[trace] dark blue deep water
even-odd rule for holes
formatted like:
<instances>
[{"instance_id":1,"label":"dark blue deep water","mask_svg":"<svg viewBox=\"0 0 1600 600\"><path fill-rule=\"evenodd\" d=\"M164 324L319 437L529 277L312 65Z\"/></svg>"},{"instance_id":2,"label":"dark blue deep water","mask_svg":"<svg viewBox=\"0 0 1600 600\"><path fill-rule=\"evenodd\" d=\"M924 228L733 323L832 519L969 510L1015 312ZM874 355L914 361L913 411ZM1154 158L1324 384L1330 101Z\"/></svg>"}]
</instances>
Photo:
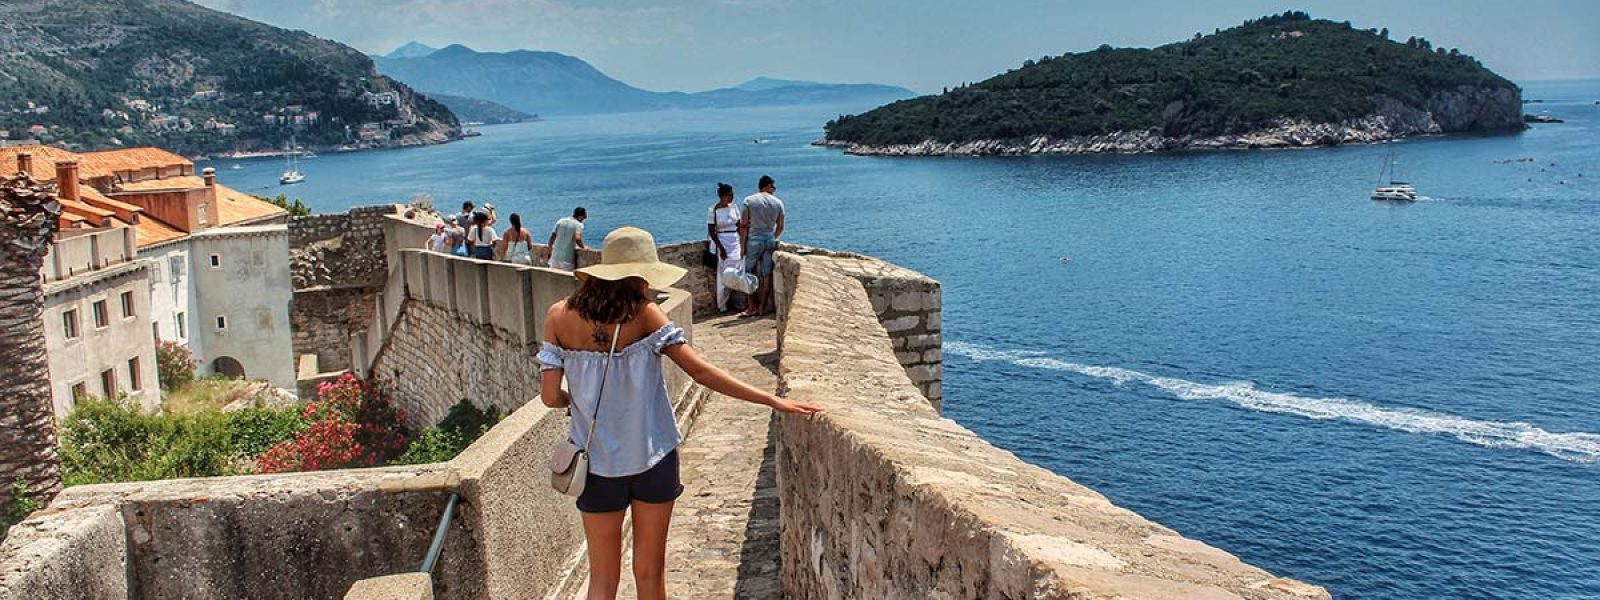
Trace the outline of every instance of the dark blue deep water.
<instances>
[{"instance_id":1,"label":"dark blue deep water","mask_svg":"<svg viewBox=\"0 0 1600 600\"><path fill-rule=\"evenodd\" d=\"M862 158L808 145L837 109L695 112L610 116L486 128L482 138L438 147L317 158L303 163L309 182L287 189L321 212L430 193L443 207L485 198L522 215L537 235L579 203L589 208L591 240L624 223L646 226L664 241L701 237L715 181L729 181L748 194L759 174L772 173L788 205L790 240L870 253L921 270L945 283L947 414L1017 455L1098 489L1124 506L1275 572L1326 585L1340 598L1600 598L1600 104L1600 82L1528 83L1529 107L1568 119L1511 136L1429 138L1388 145L1307 150L1078 157L927 159ZM1384 205L1366 199L1390 150L1426 199L1411 205ZM251 191L277 193L275 161L217 162L223 181Z\"/></svg>"}]
</instances>

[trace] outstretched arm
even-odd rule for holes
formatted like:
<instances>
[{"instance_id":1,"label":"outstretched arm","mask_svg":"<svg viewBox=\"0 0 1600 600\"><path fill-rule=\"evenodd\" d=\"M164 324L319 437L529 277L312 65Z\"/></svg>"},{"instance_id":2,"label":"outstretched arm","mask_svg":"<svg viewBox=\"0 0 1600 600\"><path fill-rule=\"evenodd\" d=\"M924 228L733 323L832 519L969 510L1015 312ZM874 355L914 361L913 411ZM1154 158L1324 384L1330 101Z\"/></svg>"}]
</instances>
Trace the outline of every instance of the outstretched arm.
<instances>
[{"instance_id":1,"label":"outstretched arm","mask_svg":"<svg viewBox=\"0 0 1600 600\"><path fill-rule=\"evenodd\" d=\"M823 408L813 404L790 401L746 384L705 360L689 344L676 344L663 350L663 354L669 358L695 381L716 392L742 400L771 407L781 412L807 414L819 413ZM649 330L658 329L670 321L660 307L652 303L646 305L640 316L643 320L642 324Z\"/></svg>"},{"instance_id":2,"label":"outstretched arm","mask_svg":"<svg viewBox=\"0 0 1600 600\"><path fill-rule=\"evenodd\" d=\"M677 344L664 350L664 354L671 359L695 381L716 392L742 400L771 407L781 412L803 414L811 414L823 411L820 406L808 403L791 401L758 389L743 382L708 362L687 344Z\"/></svg>"}]
</instances>

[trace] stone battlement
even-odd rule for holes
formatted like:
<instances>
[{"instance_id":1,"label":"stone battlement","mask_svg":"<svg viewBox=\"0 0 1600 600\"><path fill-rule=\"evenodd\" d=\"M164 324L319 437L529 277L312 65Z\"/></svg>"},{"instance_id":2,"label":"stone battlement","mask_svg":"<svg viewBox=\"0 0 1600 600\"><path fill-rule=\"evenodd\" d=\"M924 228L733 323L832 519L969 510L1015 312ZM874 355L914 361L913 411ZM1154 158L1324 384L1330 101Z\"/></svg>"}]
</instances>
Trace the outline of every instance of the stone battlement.
<instances>
[{"instance_id":1,"label":"stone battlement","mask_svg":"<svg viewBox=\"0 0 1600 600\"><path fill-rule=\"evenodd\" d=\"M1322 588L1276 577L1221 550L1187 538L1115 505L1098 493L1015 457L929 408L895 356L894 346L853 266L834 257L779 255L788 284L779 374L790 398L820 404L829 409L815 418L784 417L778 437L784 595L794 598L954 597L969 598L1329 598Z\"/></svg>"}]
</instances>

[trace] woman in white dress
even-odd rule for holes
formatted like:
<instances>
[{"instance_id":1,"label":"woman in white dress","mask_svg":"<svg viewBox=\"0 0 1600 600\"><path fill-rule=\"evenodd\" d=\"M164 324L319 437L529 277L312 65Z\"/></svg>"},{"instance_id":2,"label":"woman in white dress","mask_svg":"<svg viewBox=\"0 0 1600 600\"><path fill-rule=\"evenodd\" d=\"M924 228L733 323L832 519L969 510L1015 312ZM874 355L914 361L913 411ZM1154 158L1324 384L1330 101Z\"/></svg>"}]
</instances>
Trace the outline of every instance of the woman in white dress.
<instances>
[{"instance_id":1,"label":"woman in white dress","mask_svg":"<svg viewBox=\"0 0 1600 600\"><path fill-rule=\"evenodd\" d=\"M742 254L738 230L741 215L737 206L733 203L734 189L730 184L718 183L718 203L708 210L707 224L710 241L708 251L718 258L715 276L717 304L719 311L727 312L730 290L726 289L721 280L721 275L726 269L742 264Z\"/></svg>"},{"instance_id":2,"label":"woman in white dress","mask_svg":"<svg viewBox=\"0 0 1600 600\"><path fill-rule=\"evenodd\" d=\"M503 252L505 261L525 265L532 265L531 244L531 233L521 226L520 214L514 213L509 216L510 225L501 238L505 247Z\"/></svg>"}]
</instances>

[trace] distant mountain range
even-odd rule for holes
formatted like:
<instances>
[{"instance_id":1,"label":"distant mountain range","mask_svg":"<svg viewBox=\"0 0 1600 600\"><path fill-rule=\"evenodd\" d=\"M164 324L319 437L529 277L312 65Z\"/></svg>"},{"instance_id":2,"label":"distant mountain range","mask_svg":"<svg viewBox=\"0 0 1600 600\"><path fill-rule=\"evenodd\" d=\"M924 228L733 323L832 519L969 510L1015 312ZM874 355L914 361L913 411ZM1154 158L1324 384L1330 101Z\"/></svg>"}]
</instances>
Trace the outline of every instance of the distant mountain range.
<instances>
[{"instance_id":1,"label":"distant mountain range","mask_svg":"<svg viewBox=\"0 0 1600 600\"><path fill-rule=\"evenodd\" d=\"M373 57L379 71L431 95L450 95L491 101L522 112L544 115L576 114L707 108L721 108L815 104L858 104L872 106L917 95L906 88L873 84L838 84L758 78L737 86L694 93L648 91L614 79L579 58L550 51L479 52L457 43L438 50L413 41L388 54Z\"/></svg>"},{"instance_id":2,"label":"distant mountain range","mask_svg":"<svg viewBox=\"0 0 1600 600\"><path fill-rule=\"evenodd\" d=\"M449 109L376 72L369 57L352 48L302 32L285 30L179 0L74 0L62 2L0 2L0 139L30 140L82 150L153 144L184 154L279 148L292 137L312 147L409 145L441 142L460 136L457 120Z\"/></svg>"}]
</instances>

